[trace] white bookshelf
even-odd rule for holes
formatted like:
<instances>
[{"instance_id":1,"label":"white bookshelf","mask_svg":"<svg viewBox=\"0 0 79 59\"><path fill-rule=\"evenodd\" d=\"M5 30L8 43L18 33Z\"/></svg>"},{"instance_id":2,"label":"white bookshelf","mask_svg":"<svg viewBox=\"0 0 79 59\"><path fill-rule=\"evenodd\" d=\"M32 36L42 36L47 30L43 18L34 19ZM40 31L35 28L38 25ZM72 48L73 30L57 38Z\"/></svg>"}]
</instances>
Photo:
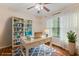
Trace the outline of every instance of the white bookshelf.
<instances>
[{"instance_id":1,"label":"white bookshelf","mask_svg":"<svg viewBox=\"0 0 79 59\"><path fill-rule=\"evenodd\" d=\"M32 20L25 20L22 18L14 17L10 18L12 19L12 55L15 56L23 56L24 54L22 50L21 49L21 40L20 42L21 36L26 36L26 37L31 35L32 34L32 24ZM27 34L27 35L24 33L29 33ZM30 32L31 34L29 35L28 35Z\"/></svg>"},{"instance_id":2,"label":"white bookshelf","mask_svg":"<svg viewBox=\"0 0 79 59\"><path fill-rule=\"evenodd\" d=\"M21 36L24 36L24 19L16 17L12 17L12 55L14 56L18 56L22 55L20 49L21 51L20 47L21 49L20 44L21 44L20 39Z\"/></svg>"}]
</instances>

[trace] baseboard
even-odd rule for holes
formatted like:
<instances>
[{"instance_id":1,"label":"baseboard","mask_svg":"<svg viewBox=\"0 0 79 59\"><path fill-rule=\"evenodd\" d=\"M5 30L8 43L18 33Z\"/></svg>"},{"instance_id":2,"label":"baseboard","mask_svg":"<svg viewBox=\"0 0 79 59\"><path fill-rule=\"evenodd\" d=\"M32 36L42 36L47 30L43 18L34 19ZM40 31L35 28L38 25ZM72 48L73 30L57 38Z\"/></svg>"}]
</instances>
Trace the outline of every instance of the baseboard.
<instances>
[{"instance_id":1,"label":"baseboard","mask_svg":"<svg viewBox=\"0 0 79 59\"><path fill-rule=\"evenodd\" d=\"M1 47L0 48L1 49L12 46L12 44L9 45Z\"/></svg>"}]
</instances>

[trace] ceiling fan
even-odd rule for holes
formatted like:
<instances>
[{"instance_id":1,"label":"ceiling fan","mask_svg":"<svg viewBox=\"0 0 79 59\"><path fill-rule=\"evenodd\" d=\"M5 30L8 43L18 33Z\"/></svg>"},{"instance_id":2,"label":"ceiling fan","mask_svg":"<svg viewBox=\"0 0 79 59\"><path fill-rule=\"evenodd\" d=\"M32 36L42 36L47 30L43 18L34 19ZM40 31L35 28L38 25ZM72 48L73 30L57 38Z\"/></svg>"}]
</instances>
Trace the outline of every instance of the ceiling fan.
<instances>
[{"instance_id":1,"label":"ceiling fan","mask_svg":"<svg viewBox=\"0 0 79 59\"><path fill-rule=\"evenodd\" d=\"M52 3L36 3L36 4L32 6L27 8L29 10L33 8L37 9L37 13L41 13L39 12L43 9L48 12L51 11L44 5L50 4Z\"/></svg>"}]
</instances>

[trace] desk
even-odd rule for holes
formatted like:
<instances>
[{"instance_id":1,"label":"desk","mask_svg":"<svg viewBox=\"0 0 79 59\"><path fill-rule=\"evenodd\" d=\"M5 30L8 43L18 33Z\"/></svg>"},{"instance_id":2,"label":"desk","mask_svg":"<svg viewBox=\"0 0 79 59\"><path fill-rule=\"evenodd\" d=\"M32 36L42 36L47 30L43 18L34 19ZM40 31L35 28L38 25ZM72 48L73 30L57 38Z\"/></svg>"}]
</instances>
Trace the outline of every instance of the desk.
<instances>
[{"instance_id":1,"label":"desk","mask_svg":"<svg viewBox=\"0 0 79 59\"><path fill-rule=\"evenodd\" d=\"M32 48L33 48L40 45L45 43L50 42L50 49L52 45L52 37L45 37L47 38L43 38L33 39L33 38L30 40L24 39L26 38L21 38L21 42L22 44L21 45L25 47L26 51L26 56L29 56L29 49Z\"/></svg>"}]
</instances>

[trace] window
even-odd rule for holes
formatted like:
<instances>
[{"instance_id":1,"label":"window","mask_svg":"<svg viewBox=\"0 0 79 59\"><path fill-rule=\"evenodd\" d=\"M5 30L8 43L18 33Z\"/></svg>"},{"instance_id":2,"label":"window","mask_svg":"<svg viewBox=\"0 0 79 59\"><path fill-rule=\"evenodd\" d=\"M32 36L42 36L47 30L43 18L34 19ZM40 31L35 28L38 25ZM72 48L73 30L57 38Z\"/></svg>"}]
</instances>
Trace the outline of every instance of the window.
<instances>
[{"instance_id":1,"label":"window","mask_svg":"<svg viewBox=\"0 0 79 59\"><path fill-rule=\"evenodd\" d=\"M47 21L47 27L49 31L49 33L48 34L54 37L59 37L60 35L59 36L60 32L60 24L59 17L55 17L57 16L54 17L51 19Z\"/></svg>"},{"instance_id":2,"label":"window","mask_svg":"<svg viewBox=\"0 0 79 59\"><path fill-rule=\"evenodd\" d=\"M59 21L59 17L55 18L57 19L53 19L53 22L52 33L54 37L59 37L60 28L58 27L60 26Z\"/></svg>"}]
</instances>

